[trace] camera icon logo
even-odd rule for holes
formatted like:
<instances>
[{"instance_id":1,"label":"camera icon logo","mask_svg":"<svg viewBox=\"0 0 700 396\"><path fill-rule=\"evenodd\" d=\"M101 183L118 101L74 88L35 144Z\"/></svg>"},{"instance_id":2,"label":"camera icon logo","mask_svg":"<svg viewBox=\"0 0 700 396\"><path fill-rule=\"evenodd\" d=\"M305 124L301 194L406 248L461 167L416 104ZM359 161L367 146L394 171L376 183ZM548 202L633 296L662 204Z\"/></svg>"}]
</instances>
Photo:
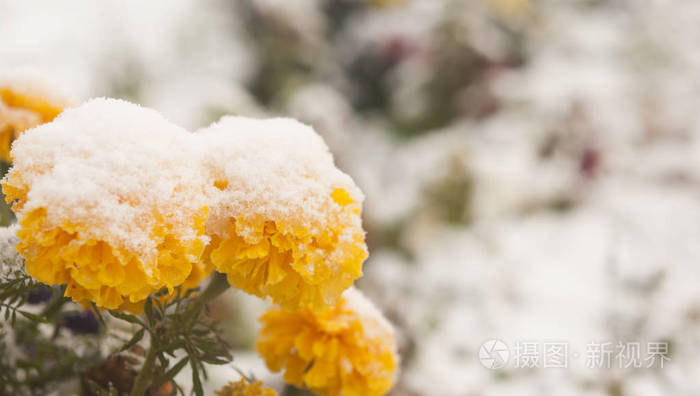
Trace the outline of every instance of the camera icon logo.
<instances>
[{"instance_id":1,"label":"camera icon logo","mask_svg":"<svg viewBox=\"0 0 700 396\"><path fill-rule=\"evenodd\" d=\"M489 369L496 370L501 369L506 366L509 360L510 351L506 343L498 339L489 339L480 346L478 354L478 358L483 366Z\"/></svg>"}]
</instances>

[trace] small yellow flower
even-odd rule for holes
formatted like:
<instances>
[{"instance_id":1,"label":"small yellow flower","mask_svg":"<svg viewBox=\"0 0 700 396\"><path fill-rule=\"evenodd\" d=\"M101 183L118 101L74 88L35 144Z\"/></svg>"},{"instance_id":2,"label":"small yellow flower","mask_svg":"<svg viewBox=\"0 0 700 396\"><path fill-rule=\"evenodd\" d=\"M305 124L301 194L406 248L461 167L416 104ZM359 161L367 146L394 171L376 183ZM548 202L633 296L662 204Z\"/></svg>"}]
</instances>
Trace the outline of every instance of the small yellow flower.
<instances>
[{"instance_id":1,"label":"small yellow flower","mask_svg":"<svg viewBox=\"0 0 700 396\"><path fill-rule=\"evenodd\" d=\"M0 160L10 161L10 151L11 143L24 131L44 123L52 121L65 108L70 105L70 101L63 97L59 96L54 92L48 94L48 89L44 87L45 83L35 76L19 75L15 76L13 72L0 75Z\"/></svg>"},{"instance_id":2,"label":"small yellow flower","mask_svg":"<svg viewBox=\"0 0 700 396\"><path fill-rule=\"evenodd\" d=\"M230 382L222 388L215 392L217 396L277 396L277 393L271 388L263 386L262 381L256 381L248 383L244 377L238 382Z\"/></svg>"},{"instance_id":3,"label":"small yellow flower","mask_svg":"<svg viewBox=\"0 0 700 396\"><path fill-rule=\"evenodd\" d=\"M377 396L386 394L394 383L398 362L395 340L391 326L370 302L357 289L351 288L345 292L339 304L335 307L315 312L307 309L296 312L274 309L267 312L261 317L262 327L256 346L259 353L264 358L269 369L275 371L284 370L284 380L298 387L305 387L319 394L333 396Z\"/></svg>"},{"instance_id":4,"label":"small yellow flower","mask_svg":"<svg viewBox=\"0 0 700 396\"><path fill-rule=\"evenodd\" d=\"M354 280L362 275L362 263L368 255L361 223L362 194L349 177L336 168L325 144L311 128L290 119L254 120L226 116L222 121L200 132L211 143L209 168L214 199L211 205L212 215L207 225L207 233L212 239L211 253L207 256L218 271L225 273L233 286L260 297L268 296L287 310L308 306L318 309L336 304L342 292L351 286Z\"/></svg>"},{"instance_id":5,"label":"small yellow flower","mask_svg":"<svg viewBox=\"0 0 700 396\"><path fill-rule=\"evenodd\" d=\"M25 258L27 272L39 281L49 284L67 284L66 295L81 303L93 302L102 308L138 310L139 305L148 295L165 287L172 289L177 286L192 287L208 275L206 265L199 262L208 239L204 234L208 210L200 173L191 169L191 165L175 156L164 142L177 142L187 148L192 135L168 122L155 112L122 101L98 99L67 111L54 122L36 127L32 133L22 135L13 146L14 164L3 182L3 189L19 220L17 251Z\"/></svg>"}]
</instances>

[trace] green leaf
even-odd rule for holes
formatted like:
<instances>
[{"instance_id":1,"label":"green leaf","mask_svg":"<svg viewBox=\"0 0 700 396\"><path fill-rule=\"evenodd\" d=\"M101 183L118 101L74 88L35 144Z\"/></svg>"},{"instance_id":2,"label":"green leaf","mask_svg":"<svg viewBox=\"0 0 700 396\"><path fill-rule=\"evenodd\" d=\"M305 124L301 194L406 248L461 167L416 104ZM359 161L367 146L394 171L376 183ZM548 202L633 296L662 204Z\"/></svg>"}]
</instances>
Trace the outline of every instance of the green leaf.
<instances>
[{"instance_id":1,"label":"green leaf","mask_svg":"<svg viewBox=\"0 0 700 396\"><path fill-rule=\"evenodd\" d=\"M144 304L144 312L150 326L153 326L154 320L153 309L153 305L152 298L149 296Z\"/></svg>"},{"instance_id":2,"label":"green leaf","mask_svg":"<svg viewBox=\"0 0 700 396\"><path fill-rule=\"evenodd\" d=\"M127 321L128 322L141 325L141 326L145 327L143 323L134 315L116 311L112 310L109 310L110 315L114 316L116 318Z\"/></svg>"},{"instance_id":3,"label":"green leaf","mask_svg":"<svg viewBox=\"0 0 700 396\"><path fill-rule=\"evenodd\" d=\"M204 362L215 365L221 365L229 363L233 360L232 359L219 357L210 355L204 355L199 358Z\"/></svg>"},{"instance_id":4,"label":"green leaf","mask_svg":"<svg viewBox=\"0 0 700 396\"><path fill-rule=\"evenodd\" d=\"M160 386L172 380L184 367L189 361L189 357L184 357L172 367L156 382L156 386Z\"/></svg>"},{"instance_id":5,"label":"green leaf","mask_svg":"<svg viewBox=\"0 0 700 396\"><path fill-rule=\"evenodd\" d=\"M36 322L46 323L50 323L46 319L38 315L24 311L20 310L18 310L19 313L26 318Z\"/></svg>"},{"instance_id":6,"label":"green leaf","mask_svg":"<svg viewBox=\"0 0 700 396\"><path fill-rule=\"evenodd\" d=\"M165 308L160 300L161 299L157 299L155 300L157 305L160 316L160 318L161 318L165 317L166 313L166 309Z\"/></svg>"},{"instance_id":7,"label":"green leaf","mask_svg":"<svg viewBox=\"0 0 700 396\"><path fill-rule=\"evenodd\" d=\"M130 340L121 348L121 352L127 350L133 346L140 341L143 337L145 332L145 328L142 328L134 334Z\"/></svg>"},{"instance_id":8,"label":"green leaf","mask_svg":"<svg viewBox=\"0 0 700 396\"><path fill-rule=\"evenodd\" d=\"M192 379L193 387L192 391L198 396L202 396L204 395L202 383L200 377L199 371L195 360L191 360L190 363L192 370Z\"/></svg>"},{"instance_id":9,"label":"green leaf","mask_svg":"<svg viewBox=\"0 0 700 396\"><path fill-rule=\"evenodd\" d=\"M102 327L105 328L106 328L106 324L104 318L100 312L99 309L94 302L90 302L90 305L95 316L99 321Z\"/></svg>"}]
</instances>

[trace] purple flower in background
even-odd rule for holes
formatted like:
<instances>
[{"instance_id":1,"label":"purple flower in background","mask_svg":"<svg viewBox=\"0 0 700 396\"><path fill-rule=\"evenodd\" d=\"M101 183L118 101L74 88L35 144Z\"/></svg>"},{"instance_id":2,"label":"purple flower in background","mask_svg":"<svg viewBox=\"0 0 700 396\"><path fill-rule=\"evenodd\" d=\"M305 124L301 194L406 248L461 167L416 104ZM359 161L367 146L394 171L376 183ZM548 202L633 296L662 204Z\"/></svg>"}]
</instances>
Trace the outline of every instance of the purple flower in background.
<instances>
[{"instance_id":1,"label":"purple flower in background","mask_svg":"<svg viewBox=\"0 0 700 396\"><path fill-rule=\"evenodd\" d=\"M88 310L81 312L66 313L62 318L62 325L74 334L76 335L97 334L99 331L99 323L92 312Z\"/></svg>"},{"instance_id":2,"label":"purple flower in background","mask_svg":"<svg viewBox=\"0 0 700 396\"><path fill-rule=\"evenodd\" d=\"M37 287L29 292L28 293L27 303L32 304L37 304L48 301L51 297L53 293L52 287L42 284Z\"/></svg>"}]
</instances>

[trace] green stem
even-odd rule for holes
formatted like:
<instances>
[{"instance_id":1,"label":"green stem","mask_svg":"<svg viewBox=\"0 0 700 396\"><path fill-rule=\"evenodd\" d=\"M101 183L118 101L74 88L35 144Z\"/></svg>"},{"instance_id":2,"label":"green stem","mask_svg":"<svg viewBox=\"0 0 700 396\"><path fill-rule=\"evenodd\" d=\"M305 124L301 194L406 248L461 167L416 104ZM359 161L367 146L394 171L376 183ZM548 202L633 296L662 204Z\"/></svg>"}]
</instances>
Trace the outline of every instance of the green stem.
<instances>
[{"instance_id":1,"label":"green stem","mask_svg":"<svg viewBox=\"0 0 700 396\"><path fill-rule=\"evenodd\" d=\"M186 316L191 317L195 320L205 305L228 289L229 285L225 275L221 273L215 272L209 284L203 292L198 295L193 303L187 307ZM153 374L157 351L152 342L142 368L136 379L130 395L133 396L143 396L148 387L153 381Z\"/></svg>"},{"instance_id":2,"label":"green stem","mask_svg":"<svg viewBox=\"0 0 700 396\"><path fill-rule=\"evenodd\" d=\"M155 347L152 343L148 351L141 370L136 378L130 394L132 396L143 396L149 386L152 382L153 373L157 352Z\"/></svg>"},{"instance_id":3,"label":"green stem","mask_svg":"<svg viewBox=\"0 0 700 396\"><path fill-rule=\"evenodd\" d=\"M53 293L51 299L47 304L42 311L41 316L45 317L47 320L52 321L60 311L62 307L66 302L71 300L68 298L64 297L65 288L61 287L53 287Z\"/></svg>"},{"instance_id":4,"label":"green stem","mask_svg":"<svg viewBox=\"0 0 700 396\"><path fill-rule=\"evenodd\" d=\"M215 272L209 284L205 290L197 296L195 301L188 309L190 314L194 314L197 315L206 304L221 294L229 288L229 284L224 273Z\"/></svg>"}]
</instances>

